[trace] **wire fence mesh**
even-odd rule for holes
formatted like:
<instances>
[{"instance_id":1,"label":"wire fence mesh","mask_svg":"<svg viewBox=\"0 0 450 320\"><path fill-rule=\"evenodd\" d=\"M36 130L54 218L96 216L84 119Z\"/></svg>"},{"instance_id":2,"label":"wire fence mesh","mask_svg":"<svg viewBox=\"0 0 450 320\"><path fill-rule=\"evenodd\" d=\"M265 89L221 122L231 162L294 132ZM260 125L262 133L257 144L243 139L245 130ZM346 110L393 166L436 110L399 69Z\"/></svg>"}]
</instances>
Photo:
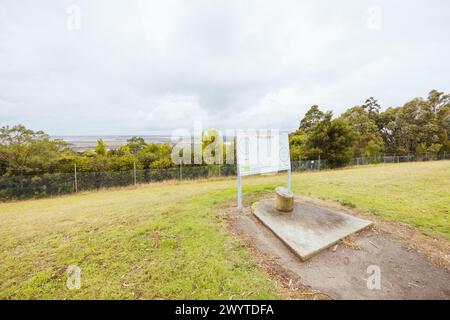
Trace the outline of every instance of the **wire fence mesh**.
<instances>
[{"instance_id":1,"label":"wire fence mesh","mask_svg":"<svg viewBox=\"0 0 450 320\"><path fill-rule=\"evenodd\" d=\"M363 165L379 163L396 163L409 162L426 161L443 160L450 159L450 154L445 153L439 154L434 154L428 153L422 154L392 155L386 156L386 155L375 157L363 157L353 158L351 164L354 165Z\"/></svg>"},{"instance_id":2,"label":"wire fence mesh","mask_svg":"<svg viewBox=\"0 0 450 320\"><path fill-rule=\"evenodd\" d=\"M38 175L6 176L0 176L0 200L19 199L36 197L36 198L104 188L116 187L172 180L186 180L205 179L213 177L221 177L236 176L236 165L207 165L203 166L193 165L180 165L180 166L164 169L131 170L125 171L90 172L58 173L49 173ZM450 154L436 155L415 155L368 157L353 158L350 165L364 165L378 163L395 163L421 161L444 160L450 160ZM295 172L325 169L329 168L327 160L300 160L291 162L291 170Z\"/></svg>"}]
</instances>

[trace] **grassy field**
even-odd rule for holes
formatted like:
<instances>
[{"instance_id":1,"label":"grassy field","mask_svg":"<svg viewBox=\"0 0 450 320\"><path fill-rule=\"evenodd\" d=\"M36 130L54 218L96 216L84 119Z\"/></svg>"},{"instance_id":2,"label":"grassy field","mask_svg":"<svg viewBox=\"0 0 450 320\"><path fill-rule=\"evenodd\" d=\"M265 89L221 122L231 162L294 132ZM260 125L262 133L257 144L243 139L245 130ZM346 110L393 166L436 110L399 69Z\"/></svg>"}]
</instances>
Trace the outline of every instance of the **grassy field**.
<instances>
[{"instance_id":1,"label":"grassy field","mask_svg":"<svg viewBox=\"0 0 450 320\"><path fill-rule=\"evenodd\" d=\"M245 248L227 232L225 219L218 213L225 205L235 204L236 192L236 179L210 181L154 184L130 188L84 193L53 198L0 204L0 299L30 298L67 299L79 298L96 299L100 298L123 299L190 298L195 299L264 298L281 298L281 291L255 263ZM369 166L339 170L293 174L293 189L297 193L335 200L349 206L356 207L384 218L408 223L417 227L425 233L450 240L450 161ZM247 205L261 193L268 192L285 181L285 175L244 178L244 198ZM65 268L73 264L82 268L82 287L78 290L67 290Z\"/></svg>"}]
</instances>

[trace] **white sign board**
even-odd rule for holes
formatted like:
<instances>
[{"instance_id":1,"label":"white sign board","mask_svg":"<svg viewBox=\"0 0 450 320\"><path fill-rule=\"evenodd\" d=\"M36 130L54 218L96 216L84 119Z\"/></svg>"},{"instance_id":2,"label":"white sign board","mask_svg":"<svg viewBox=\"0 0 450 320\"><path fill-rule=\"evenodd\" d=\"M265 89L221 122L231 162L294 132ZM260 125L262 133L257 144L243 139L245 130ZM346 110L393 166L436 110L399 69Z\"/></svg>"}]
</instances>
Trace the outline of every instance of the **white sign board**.
<instances>
[{"instance_id":1,"label":"white sign board","mask_svg":"<svg viewBox=\"0 0 450 320\"><path fill-rule=\"evenodd\" d=\"M236 149L238 176L238 208L242 210L242 176L246 176L273 172L284 171L288 171L288 183L287 181L288 191L291 187L291 169L288 133L281 133L277 130L246 130L236 132Z\"/></svg>"},{"instance_id":2,"label":"white sign board","mask_svg":"<svg viewBox=\"0 0 450 320\"><path fill-rule=\"evenodd\" d=\"M282 171L291 169L290 162L289 142L287 133L281 133L277 130L243 130L237 132L236 137L237 143L236 148L236 152L239 175L244 176L266 173Z\"/></svg>"}]
</instances>

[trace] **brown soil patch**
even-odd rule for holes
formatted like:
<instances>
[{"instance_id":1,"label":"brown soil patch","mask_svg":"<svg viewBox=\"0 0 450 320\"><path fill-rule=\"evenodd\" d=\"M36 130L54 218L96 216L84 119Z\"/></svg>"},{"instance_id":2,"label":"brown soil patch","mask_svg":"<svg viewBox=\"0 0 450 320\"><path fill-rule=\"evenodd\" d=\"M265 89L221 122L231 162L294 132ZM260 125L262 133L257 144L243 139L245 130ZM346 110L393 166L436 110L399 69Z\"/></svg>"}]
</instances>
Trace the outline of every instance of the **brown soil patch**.
<instances>
[{"instance_id":1,"label":"brown soil patch","mask_svg":"<svg viewBox=\"0 0 450 320\"><path fill-rule=\"evenodd\" d=\"M313 288L301 284L301 279L297 274L279 264L274 257L258 249L255 245L253 237L250 235L242 233L235 228L237 221L239 218L236 214L236 208L228 207L223 209L222 213L228 222L228 229L247 249L259 267L269 274L276 287L280 289L284 297L288 299L315 300L328 300L331 298L317 290L311 289ZM250 213L250 209L244 209L247 215Z\"/></svg>"},{"instance_id":2,"label":"brown soil patch","mask_svg":"<svg viewBox=\"0 0 450 320\"><path fill-rule=\"evenodd\" d=\"M406 224L386 221L373 215L345 207L336 203L308 197L299 197L297 201L308 201L323 206L340 210L346 213L373 221L374 225L366 230L346 238L337 244L323 251L304 263L268 229L255 218L247 205L242 213L238 212L231 203L221 211L228 222L228 227L231 233L248 248L258 265L268 273L287 299L450 299L450 244L447 240L430 237ZM379 265L381 272L381 290L371 290L367 288L368 269L369 265Z\"/></svg>"},{"instance_id":3,"label":"brown soil patch","mask_svg":"<svg viewBox=\"0 0 450 320\"><path fill-rule=\"evenodd\" d=\"M439 266L444 267L450 270L450 242L443 238L431 237L422 233L421 231L405 223L388 221L372 214L367 213L360 210L343 206L338 203L305 196L302 196L297 199L311 202L323 206L339 210L344 212L361 218L370 220L374 222L375 225L371 226L373 233L383 233L387 235L392 239L398 240L407 245L409 250L414 250L428 257L431 261Z\"/></svg>"}]
</instances>

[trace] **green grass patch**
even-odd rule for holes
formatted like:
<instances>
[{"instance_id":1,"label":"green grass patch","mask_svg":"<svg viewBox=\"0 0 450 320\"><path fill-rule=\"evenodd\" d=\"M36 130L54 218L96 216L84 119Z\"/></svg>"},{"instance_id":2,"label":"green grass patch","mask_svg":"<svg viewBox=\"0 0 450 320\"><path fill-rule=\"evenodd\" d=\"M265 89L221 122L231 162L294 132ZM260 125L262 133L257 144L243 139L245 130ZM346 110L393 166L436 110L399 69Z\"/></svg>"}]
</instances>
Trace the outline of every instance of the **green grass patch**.
<instances>
[{"instance_id":1,"label":"green grass patch","mask_svg":"<svg viewBox=\"0 0 450 320\"><path fill-rule=\"evenodd\" d=\"M261 299L280 298L281 294L265 272L258 267L244 247L226 231L226 223L220 213L220 208L236 201L236 179L226 179L211 181L153 184L130 188L90 192L52 198L0 204L0 299L182 299L219 299L240 298ZM297 193L338 201L344 205L361 209L386 219L405 222L417 227L425 233L450 239L449 207L450 191L450 161L367 166L348 169L294 174L292 180L293 190ZM248 205L262 197L272 194L274 188L286 182L286 174L244 178L244 205ZM81 267L81 289L71 290L66 288L67 275L65 271L70 264Z\"/></svg>"}]
</instances>

